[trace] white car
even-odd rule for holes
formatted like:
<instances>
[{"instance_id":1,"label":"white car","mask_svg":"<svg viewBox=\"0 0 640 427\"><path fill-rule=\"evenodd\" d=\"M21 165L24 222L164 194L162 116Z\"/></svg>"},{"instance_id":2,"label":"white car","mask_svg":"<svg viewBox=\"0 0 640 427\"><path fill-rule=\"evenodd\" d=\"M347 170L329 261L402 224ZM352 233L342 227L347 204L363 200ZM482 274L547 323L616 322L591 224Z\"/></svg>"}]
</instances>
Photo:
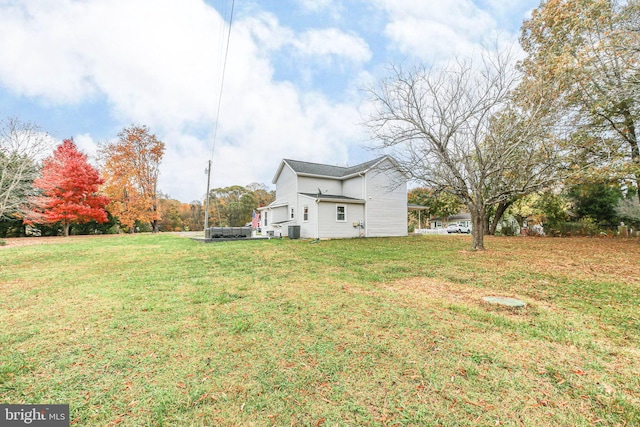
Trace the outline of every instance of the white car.
<instances>
[{"instance_id":1,"label":"white car","mask_svg":"<svg viewBox=\"0 0 640 427\"><path fill-rule=\"evenodd\" d=\"M452 233L464 233L468 234L471 232L470 228L463 226L459 224L450 224L446 229L447 233L451 234Z\"/></svg>"}]
</instances>

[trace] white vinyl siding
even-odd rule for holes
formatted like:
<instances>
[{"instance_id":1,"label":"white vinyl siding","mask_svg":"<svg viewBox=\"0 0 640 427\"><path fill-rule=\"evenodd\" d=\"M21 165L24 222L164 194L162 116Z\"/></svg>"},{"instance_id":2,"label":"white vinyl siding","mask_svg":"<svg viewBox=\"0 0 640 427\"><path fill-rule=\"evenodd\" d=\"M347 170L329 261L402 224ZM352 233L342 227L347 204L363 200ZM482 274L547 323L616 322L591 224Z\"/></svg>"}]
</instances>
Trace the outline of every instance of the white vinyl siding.
<instances>
[{"instance_id":1,"label":"white vinyl siding","mask_svg":"<svg viewBox=\"0 0 640 427\"><path fill-rule=\"evenodd\" d=\"M293 206L297 196L297 175L289 166L285 165L278 177L276 184L276 200L269 206L276 206L262 210L264 223L262 229L263 234L273 233L274 236L286 236L288 231L288 225L294 224L290 217L290 204Z\"/></svg>"},{"instance_id":2,"label":"white vinyl siding","mask_svg":"<svg viewBox=\"0 0 640 427\"><path fill-rule=\"evenodd\" d=\"M288 220L288 206L284 205L286 206L277 207L272 209L272 213L271 222L272 224L284 222Z\"/></svg>"},{"instance_id":3,"label":"white vinyl siding","mask_svg":"<svg viewBox=\"0 0 640 427\"><path fill-rule=\"evenodd\" d=\"M392 186L392 183L400 181L399 177L399 173L391 170L385 170L383 173L378 170L372 170L367 173L366 192L365 197L367 204L367 223L365 223L366 233L367 237L398 236L407 236L407 189L406 182L400 185Z\"/></svg>"},{"instance_id":4,"label":"white vinyl siding","mask_svg":"<svg viewBox=\"0 0 640 427\"><path fill-rule=\"evenodd\" d=\"M289 167L285 166L280 174L276 183L276 199L275 204L292 202L295 198L298 191L298 187L297 176L293 170Z\"/></svg>"},{"instance_id":5,"label":"white vinyl siding","mask_svg":"<svg viewBox=\"0 0 640 427\"><path fill-rule=\"evenodd\" d=\"M298 192L303 193L317 194L319 189L324 194L342 195L342 184L340 180L311 177L306 177L302 176L298 178Z\"/></svg>"},{"instance_id":6,"label":"white vinyl siding","mask_svg":"<svg viewBox=\"0 0 640 427\"><path fill-rule=\"evenodd\" d=\"M364 177L360 176L356 176L343 182L343 191L342 195L349 197L360 199L364 197L364 187L363 183Z\"/></svg>"},{"instance_id":7,"label":"white vinyl siding","mask_svg":"<svg viewBox=\"0 0 640 427\"><path fill-rule=\"evenodd\" d=\"M318 235L313 237L324 238L354 238L360 235L361 229L353 226L353 222L364 220L364 204L340 204L347 206L347 221L336 221L337 204L330 202L321 202L317 204L318 210L318 227L317 231Z\"/></svg>"},{"instance_id":8,"label":"white vinyl siding","mask_svg":"<svg viewBox=\"0 0 640 427\"><path fill-rule=\"evenodd\" d=\"M315 220L317 217L317 203L315 202L315 198L303 195L298 195L297 202L297 206L303 206L302 211L298 215L298 219L294 222L289 223L299 225L300 225L300 238L316 238L317 228ZM306 219L305 218L304 209L308 208Z\"/></svg>"}]
</instances>

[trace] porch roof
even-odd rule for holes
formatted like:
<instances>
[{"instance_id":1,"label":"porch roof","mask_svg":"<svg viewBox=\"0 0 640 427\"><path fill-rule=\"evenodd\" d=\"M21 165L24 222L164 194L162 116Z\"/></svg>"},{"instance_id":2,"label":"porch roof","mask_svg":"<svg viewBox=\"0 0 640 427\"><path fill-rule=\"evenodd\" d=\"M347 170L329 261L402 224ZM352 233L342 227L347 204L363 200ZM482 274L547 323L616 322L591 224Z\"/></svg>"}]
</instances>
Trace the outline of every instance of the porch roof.
<instances>
[{"instance_id":1,"label":"porch roof","mask_svg":"<svg viewBox=\"0 0 640 427\"><path fill-rule=\"evenodd\" d=\"M313 193L298 193L301 195L311 198L320 202L338 202L356 204L364 204L367 202L363 199L354 198L340 195L323 194Z\"/></svg>"}]
</instances>

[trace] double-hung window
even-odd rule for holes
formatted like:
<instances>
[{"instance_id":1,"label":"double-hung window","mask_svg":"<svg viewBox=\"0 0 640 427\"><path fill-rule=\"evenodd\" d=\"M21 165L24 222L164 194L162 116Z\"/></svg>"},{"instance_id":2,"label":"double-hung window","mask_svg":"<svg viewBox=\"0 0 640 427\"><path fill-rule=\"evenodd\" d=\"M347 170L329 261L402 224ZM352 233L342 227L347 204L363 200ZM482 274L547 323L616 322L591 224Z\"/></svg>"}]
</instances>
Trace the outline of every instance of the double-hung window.
<instances>
[{"instance_id":1,"label":"double-hung window","mask_svg":"<svg viewBox=\"0 0 640 427\"><path fill-rule=\"evenodd\" d=\"M336 221L339 222L346 222L346 206L344 205L337 205L336 208Z\"/></svg>"}]
</instances>

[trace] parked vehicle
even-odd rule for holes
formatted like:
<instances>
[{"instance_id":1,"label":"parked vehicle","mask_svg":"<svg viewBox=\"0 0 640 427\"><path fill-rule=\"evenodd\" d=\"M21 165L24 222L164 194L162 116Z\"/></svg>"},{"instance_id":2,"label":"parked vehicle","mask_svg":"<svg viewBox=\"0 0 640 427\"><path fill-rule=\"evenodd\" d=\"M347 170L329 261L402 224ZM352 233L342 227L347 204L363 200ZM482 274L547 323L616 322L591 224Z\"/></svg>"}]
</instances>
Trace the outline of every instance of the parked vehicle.
<instances>
[{"instance_id":1,"label":"parked vehicle","mask_svg":"<svg viewBox=\"0 0 640 427\"><path fill-rule=\"evenodd\" d=\"M447 233L451 234L452 233L464 233L468 234L471 232L470 228L463 226L459 224L449 224L447 228Z\"/></svg>"}]
</instances>

